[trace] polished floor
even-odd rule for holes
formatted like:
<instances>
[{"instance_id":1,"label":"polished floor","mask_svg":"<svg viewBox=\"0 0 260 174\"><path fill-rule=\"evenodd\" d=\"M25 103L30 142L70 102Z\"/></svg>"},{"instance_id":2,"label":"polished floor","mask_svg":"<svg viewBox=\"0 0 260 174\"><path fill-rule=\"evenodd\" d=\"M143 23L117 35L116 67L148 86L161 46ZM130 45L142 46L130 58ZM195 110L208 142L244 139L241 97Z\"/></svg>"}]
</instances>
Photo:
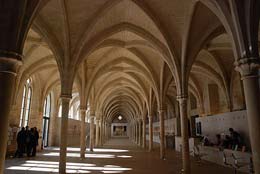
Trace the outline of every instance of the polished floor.
<instances>
[{"instance_id":1,"label":"polished floor","mask_svg":"<svg viewBox=\"0 0 260 174\"><path fill-rule=\"evenodd\" d=\"M102 148L98 148L94 149L94 152L86 152L86 159L82 160L79 157L79 148L68 148L67 169L67 173L108 173L141 174L179 174L181 170L181 158L180 153L176 153L175 151L167 151L167 155L166 160L160 160L158 148L152 152L148 152L138 147L127 139L112 139ZM37 174L58 173L58 169L59 149L54 147L45 150L41 153L37 154L37 157L8 159L6 161L5 174ZM232 174L235 172L229 168L206 162L198 163L192 159L192 173L197 174Z\"/></svg>"}]
</instances>

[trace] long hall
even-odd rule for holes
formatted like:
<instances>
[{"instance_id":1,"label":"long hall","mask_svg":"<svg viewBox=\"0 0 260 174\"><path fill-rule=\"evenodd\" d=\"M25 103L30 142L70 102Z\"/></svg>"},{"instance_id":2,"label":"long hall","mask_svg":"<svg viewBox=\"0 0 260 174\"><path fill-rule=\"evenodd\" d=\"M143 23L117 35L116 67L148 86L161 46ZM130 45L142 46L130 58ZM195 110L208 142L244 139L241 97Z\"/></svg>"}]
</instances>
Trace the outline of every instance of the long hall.
<instances>
[{"instance_id":1,"label":"long hall","mask_svg":"<svg viewBox=\"0 0 260 174\"><path fill-rule=\"evenodd\" d=\"M259 54L260 40L260 0L18 0L0 0L0 173L46 173L55 172L60 174L85 172L118 173L179 173L188 174L239 173L260 174L260 82L259 78L260 58Z\"/></svg>"}]
</instances>

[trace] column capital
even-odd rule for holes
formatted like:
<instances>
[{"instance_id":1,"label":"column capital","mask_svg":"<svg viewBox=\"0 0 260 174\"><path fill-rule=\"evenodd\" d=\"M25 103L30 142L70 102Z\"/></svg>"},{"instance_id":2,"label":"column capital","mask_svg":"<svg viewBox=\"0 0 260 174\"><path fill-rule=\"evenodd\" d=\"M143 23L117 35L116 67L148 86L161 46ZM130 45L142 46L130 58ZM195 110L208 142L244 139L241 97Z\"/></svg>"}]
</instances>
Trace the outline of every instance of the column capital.
<instances>
[{"instance_id":1,"label":"column capital","mask_svg":"<svg viewBox=\"0 0 260 174\"><path fill-rule=\"evenodd\" d=\"M159 111L158 109L159 113L161 110L162 112L165 111L167 106L166 105L163 101L159 106Z\"/></svg>"},{"instance_id":2,"label":"column capital","mask_svg":"<svg viewBox=\"0 0 260 174\"><path fill-rule=\"evenodd\" d=\"M258 57L252 57L248 58L242 58L236 61L234 65L235 65L235 70L239 72L240 72L241 76L242 76L242 80L246 78L251 78L258 77L258 70L260 66L260 58Z\"/></svg>"},{"instance_id":3,"label":"column capital","mask_svg":"<svg viewBox=\"0 0 260 174\"><path fill-rule=\"evenodd\" d=\"M79 109L80 113L84 113L82 114L86 115L85 112L86 114L86 109L80 109L82 108Z\"/></svg>"},{"instance_id":4,"label":"column capital","mask_svg":"<svg viewBox=\"0 0 260 174\"><path fill-rule=\"evenodd\" d=\"M96 118L96 124L100 125L101 121L99 118Z\"/></svg>"},{"instance_id":5,"label":"column capital","mask_svg":"<svg viewBox=\"0 0 260 174\"><path fill-rule=\"evenodd\" d=\"M81 106L79 107L80 111L86 111L87 110L85 106Z\"/></svg>"},{"instance_id":6,"label":"column capital","mask_svg":"<svg viewBox=\"0 0 260 174\"><path fill-rule=\"evenodd\" d=\"M17 61L21 61L22 60L24 56L21 54L17 53L13 51L9 51L3 50L0 49L0 57L4 57L19 60Z\"/></svg>"},{"instance_id":7,"label":"column capital","mask_svg":"<svg viewBox=\"0 0 260 174\"><path fill-rule=\"evenodd\" d=\"M17 59L13 58L0 57L0 73L7 73L11 74L16 75L18 68L18 67L22 65L22 61ZM1 51L0 53L1 55Z\"/></svg>"},{"instance_id":8,"label":"column capital","mask_svg":"<svg viewBox=\"0 0 260 174\"><path fill-rule=\"evenodd\" d=\"M91 116L95 116L95 110L91 110L89 111L90 115Z\"/></svg>"},{"instance_id":9,"label":"column capital","mask_svg":"<svg viewBox=\"0 0 260 174\"><path fill-rule=\"evenodd\" d=\"M60 97L62 100L71 100L72 99L72 95L70 94L61 94Z\"/></svg>"},{"instance_id":10,"label":"column capital","mask_svg":"<svg viewBox=\"0 0 260 174\"><path fill-rule=\"evenodd\" d=\"M178 96L177 94L177 98L178 102L180 100L187 100L188 99L188 95L186 94L179 94Z\"/></svg>"},{"instance_id":11,"label":"column capital","mask_svg":"<svg viewBox=\"0 0 260 174\"><path fill-rule=\"evenodd\" d=\"M177 101L178 101L180 105L187 105L188 95L184 94L179 95L177 97Z\"/></svg>"},{"instance_id":12,"label":"column capital","mask_svg":"<svg viewBox=\"0 0 260 174\"><path fill-rule=\"evenodd\" d=\"M159 114L166 112L165 111L165 109L161 108L158 110Z\"/></svg>"}]
</instances>

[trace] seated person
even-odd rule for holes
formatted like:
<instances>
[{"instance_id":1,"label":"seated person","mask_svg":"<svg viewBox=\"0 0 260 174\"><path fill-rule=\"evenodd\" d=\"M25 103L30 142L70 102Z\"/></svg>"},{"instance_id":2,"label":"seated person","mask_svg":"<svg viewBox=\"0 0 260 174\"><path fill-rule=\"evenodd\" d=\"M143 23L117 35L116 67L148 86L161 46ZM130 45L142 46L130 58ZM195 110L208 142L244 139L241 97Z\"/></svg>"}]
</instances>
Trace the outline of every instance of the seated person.
<instances>
[{"instance_id":1,"label":"seated person","mask_svg":"<svg viewBox=\"0 0 260 174\"><path fill-rule=\"evenodd\" d=\"M241 147L243 144L242 138L240 134L238 132L234 131L234 130L233 128L229 128L230 135L231 139L231 143L232 149L236 149L237 147Z\"/></svg>"},{"instance_id":2,"label":"seated person","mask_svg":"<svg viewBox=\"0 0 260 174\"><path fill-rule=\"evenodd\" d=\"M222 146L223 142L223 141L220 134L216 134L216 143L214 145L218 146Z\"/></svg>"},{"instance_id":3,"label":"seated person","mask_svg":"<svg viewBox=\"0 0 260 174\"><path fill-rule=\"evenodd\" d=\"M202 142L203 145L206 146L211 146L212 144L212 142L211 144L207 136L204 136Z\"/></svg>"},{"instance_id":4,"label":"seated person","mask_svg":"<svg viewBox=\"0 0 260 174\"><path fill-rule=\"evenodd\" d=\"M232 145L232 141L229 135L226 135L224 140L223 141L222 147L225 148L230 149Z\"/></svg>"}]
</instances>

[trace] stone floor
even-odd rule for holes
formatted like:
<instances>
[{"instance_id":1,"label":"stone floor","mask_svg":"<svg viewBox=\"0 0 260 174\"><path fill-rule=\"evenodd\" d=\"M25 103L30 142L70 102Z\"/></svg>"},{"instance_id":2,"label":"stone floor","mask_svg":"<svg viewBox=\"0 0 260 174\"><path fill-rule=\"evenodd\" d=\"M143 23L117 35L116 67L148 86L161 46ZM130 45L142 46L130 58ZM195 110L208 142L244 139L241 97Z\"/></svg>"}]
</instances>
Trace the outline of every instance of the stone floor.
<instances>
[{"instance_id":1,"label":"stone floor","mask_svg":"<svg viewBox=\"0 0 260 174\"><path fill-rule=\"evenodd\" d=\"M158 148L152 152L148 152L138 147L127 139L112 139L102 148L98 148L94 149L94 152L86 152L86 159L80 160L79 148L68 148L67 169L67 173L103 173L146 174L179 174L181 169L181 154L174 151L167 151L167 155L166 160L160 160ZM26 158L6 159L5 174L31 174L35 173L37 174L58 173L58 167L59 149L53 147L45 150L41 153L37 154L37 157L31 158ZM192 160L192 174L230 174L234 173L233 170L221 166L206 162L199 164Z\"/></svg>"}]
</instances>

